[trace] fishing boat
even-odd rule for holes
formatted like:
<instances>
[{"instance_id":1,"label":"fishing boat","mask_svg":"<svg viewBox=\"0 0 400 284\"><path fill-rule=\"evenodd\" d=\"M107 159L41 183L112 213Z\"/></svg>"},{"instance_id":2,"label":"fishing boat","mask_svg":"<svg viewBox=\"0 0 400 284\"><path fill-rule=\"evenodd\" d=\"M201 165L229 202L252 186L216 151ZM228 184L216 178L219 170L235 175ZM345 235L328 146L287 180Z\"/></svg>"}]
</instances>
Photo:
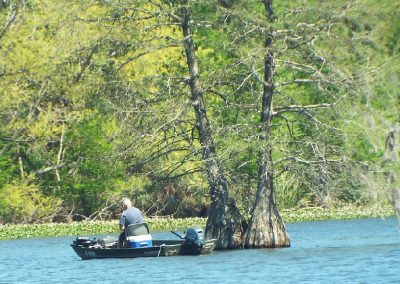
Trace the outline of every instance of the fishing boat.
<instances>
[{"instance_id":1,"label":"fishing boat","mask_svg":"<svg viewBox=\"0 0 400 284\"><path fill-rule=\"evenodd\" d=\"M71 246L79 257L83 260L106 258L126 258L149 257L184 255L198 255L211 253L215 249L216 240L205 240L202 228L188 228L184 235L171 231L178 239L159 240L153 239L149 232L147 225L145 224L137 224L129 225L127 229L127 242L122 248L118 247L118 240L112 237L100 238L77 237L73 242Z\"/></svg>"}]
</instances>

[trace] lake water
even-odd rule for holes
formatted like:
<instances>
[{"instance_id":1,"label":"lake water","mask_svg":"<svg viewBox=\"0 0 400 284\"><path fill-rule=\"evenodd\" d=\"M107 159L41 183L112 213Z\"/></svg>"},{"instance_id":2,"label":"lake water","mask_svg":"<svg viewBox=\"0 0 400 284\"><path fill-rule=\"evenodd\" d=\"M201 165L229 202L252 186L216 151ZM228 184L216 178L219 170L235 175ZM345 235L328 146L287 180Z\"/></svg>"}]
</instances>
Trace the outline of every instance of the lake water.
<instances>
[{"instance_id":1,"label":"lake water","mask_svg":"<svg viewBox=\"0 0 400 284\"><path fill-rule=\"evenodd\" d=\"M0 283L181 283L336 283L400 283L400 234L397 220L393 218L385 219L373 219L307 222L286 224L292 240L292 247L283 249L260 249L214 252L210 255L194 256L183 256L152 258L89 260L82 261L75 253L69 245L76 237L44 238L20 240L0 241ZM153 233L153 237L175 237L170 233Z\"/></svg>"}]
</instances>

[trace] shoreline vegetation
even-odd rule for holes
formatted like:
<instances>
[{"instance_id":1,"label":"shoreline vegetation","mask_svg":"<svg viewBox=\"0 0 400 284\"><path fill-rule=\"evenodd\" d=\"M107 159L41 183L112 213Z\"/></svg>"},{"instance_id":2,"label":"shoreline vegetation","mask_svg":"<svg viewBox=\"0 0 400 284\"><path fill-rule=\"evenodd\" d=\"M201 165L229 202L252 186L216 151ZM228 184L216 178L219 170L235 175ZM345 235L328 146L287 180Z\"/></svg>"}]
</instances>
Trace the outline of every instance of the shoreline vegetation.
<instances>
[{"instance_id":1,"label":"shoreline vegetation","mask_svg":"<svg viewBox=\"0 0 400 284\"><path fill-rule=\"evenodd\" d=\"M44 237L78 236L89 235L118 234L118 220L112 220L108 221L86 221L66 223L21 224L19 225L12 224L0 225L0 240L20 239ZM383 218L394 216L393 208L389 206L382 206L358 207L351 205L338 208L330 209L318 207L310 207L298 209L283 209L281 213L283 220L287 223L310 221L337 220L351 219L372 218L378 217ZM184 229L193 226L205 226L206 218L188 218L176 219L168 217L156 217L152 218L147 218L146 221L152 231L159 231Z\"/></svg>"}]
</instances>

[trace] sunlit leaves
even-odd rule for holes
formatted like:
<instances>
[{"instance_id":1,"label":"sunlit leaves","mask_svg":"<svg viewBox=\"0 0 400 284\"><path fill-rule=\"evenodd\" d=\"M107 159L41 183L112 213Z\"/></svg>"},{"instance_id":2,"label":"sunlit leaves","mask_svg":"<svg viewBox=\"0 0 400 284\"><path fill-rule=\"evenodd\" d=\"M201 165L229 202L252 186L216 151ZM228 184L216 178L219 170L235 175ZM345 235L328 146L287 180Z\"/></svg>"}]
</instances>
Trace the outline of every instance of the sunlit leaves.
<instances>
[{"instance_id":1,"label":"sunlit leaves","mask_svg":"<svg viewBox=\"0 0 400 284\"><path fill-rule=\"evenodd\" d=\"M28 199L22 189L36 196L36 203L46 208L46 198L55 195L64 201L61 206L87 216L96 211L108 200L114 201L123 195L129 195L152 214L191 214L188 208L198 208L207 202L207 186L201 165L201 155L187 82L188 75L177 14L181 1L85 1L0 1L0 186L10 198L3 199L5 208L16 199ZM278 200L285 208L315 201L319 172L326 171L327 186L332 186L331 196L351 202L360 196L361 184L354 182L356 175L347 173L353 162L379 163L382 158L387 131L398 120L399 50L398 4L391 1L276 1L275 36L274 44L276 60L274 110L279 113L284 107L324 103L335 104L332 108L282 112L273 119L273 156L277 163ZM205 1L191 1L193 34L202 84L215 141L223 168L242 207L246 211L256 182L260 106L259 97L263 87L258 77L263 77L264 40L270 26L265 20L262 0ZM309 171L287 158L295 156L311 160L322 155L336 161L350 159L349 165L315 168ZM295 79L311 79L320 83L294 83ZM24 181L26 177L49 168L54 169ZM28 220L32 211L27 211L17 219Z\"/></svg>"},{"instance_id":2,"label":"sunlit leaves","mask_svg":"<svg viewBox=\"0 0 400 284\"><path fill-rule=\"evenodd\" d=\"M19 182L11 182L0 188L0 220L3 222L30 222L38 219L43 218L55 213L59 208L60 200L56 198L43 195L39 190L32 177L31 176L26 179Z\"/></svg>"}]
</instances>

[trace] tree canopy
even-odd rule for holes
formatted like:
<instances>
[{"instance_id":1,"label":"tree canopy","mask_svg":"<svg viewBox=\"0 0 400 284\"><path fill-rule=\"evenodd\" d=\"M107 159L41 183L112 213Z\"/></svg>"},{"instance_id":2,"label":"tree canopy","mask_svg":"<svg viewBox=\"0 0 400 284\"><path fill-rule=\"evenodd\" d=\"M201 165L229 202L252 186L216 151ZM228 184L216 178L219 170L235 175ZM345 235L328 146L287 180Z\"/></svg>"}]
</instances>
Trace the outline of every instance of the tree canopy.
<instances>
[{"instance_id":1,"label":"tree canopy","mask_svg":"<svg viewBox=\"0 0 400 284\"><path fill-rule=\"evenodd\" d=\"M266 36L274 36L274 98L270 128L269 150L274 167L273 175L276 201L280 208L315 206L334 207L349 203L362 205L386 201L391 190L398 187L398 178L388 179L388 174L399 172L399 161L385 159L387 135L392 132L398 135L400 100L400 23L398 19L400 4L396 1L274 1L274 16L268 21L263 1L254 0L156 1L104 1L0 0L0 222L26 222L90 218L109 218L115 215L117 202L126 195L148 215L205 216L210 200L208 174L203 162L204 152L190 90L190 82L180 21L182 4L191 8L190 23L204 101L218 161L238 209L245 219L251 215L256 195L260 148L265 144L261 127L262 96L266 81L264 77Z\"/></svg>"}]
</instances>

